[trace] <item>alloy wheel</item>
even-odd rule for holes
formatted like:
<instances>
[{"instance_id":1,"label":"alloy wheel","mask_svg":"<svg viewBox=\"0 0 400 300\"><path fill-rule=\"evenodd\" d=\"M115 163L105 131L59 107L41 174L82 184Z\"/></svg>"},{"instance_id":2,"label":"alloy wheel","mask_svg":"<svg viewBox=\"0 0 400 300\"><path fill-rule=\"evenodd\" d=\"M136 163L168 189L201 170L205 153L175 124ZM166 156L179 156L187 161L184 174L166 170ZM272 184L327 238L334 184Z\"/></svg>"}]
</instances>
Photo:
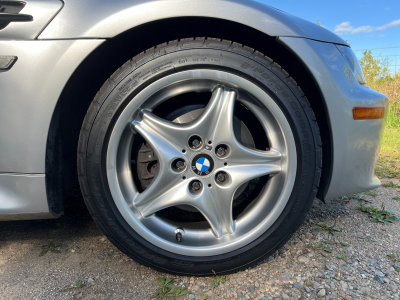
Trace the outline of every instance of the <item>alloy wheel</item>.
<instances>
[{"instance_id":1,"label":"alloy wheel","mask_svg":"<svg viewBox=\"0 0 400 300\"><path fill-rule=\"evenodd\" d=\"M107 178L112 195L118 209L129 225L144 238L154 245L177 254L196 256L218 255L235 250L250 243L271 227L282 212L289 198L294 184L297 162L295 142L289 123L282 111L271 96L249 80L227 72L203 69L197 69L180 72L161 78L145 88L132 99L117 119L111 134L106 155L107 165ZM210 101L191 122L180 123L165 119L156 114L157 107L180 95L194 93L211 93ZM246 145L238 138L234 128L235 108L239 104L254 116L268 140L268 149L259 149ZM144 140L157 157L157 170L149 185L143 191L135 180L137 170L132 164L132 151L138 140ZM238 216L234 217L234 201L251 181L259 181L265 178L257 196ZM203 216L206 222L181 222L163 217L161 211L173 207L190 207Z\"/></svg>"}]
</instances>

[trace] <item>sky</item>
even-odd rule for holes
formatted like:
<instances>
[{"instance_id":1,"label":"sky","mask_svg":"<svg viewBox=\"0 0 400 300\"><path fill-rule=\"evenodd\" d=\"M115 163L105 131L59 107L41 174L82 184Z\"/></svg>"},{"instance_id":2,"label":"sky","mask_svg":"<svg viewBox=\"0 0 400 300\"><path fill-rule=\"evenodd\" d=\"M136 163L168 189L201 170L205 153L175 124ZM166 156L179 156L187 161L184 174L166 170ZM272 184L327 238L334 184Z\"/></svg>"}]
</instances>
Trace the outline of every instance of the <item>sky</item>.
<instances>
[{"instance_id":1,"label":"sky","mask_svg":"<svg viewBox=\"0 0 400 300\"><path fill-rule=\"evenodd\" d=\"M258 0L261 2L312 22L317 23L317 17L323 26L349 42L353 50L393 47L397 48L372 50L373 56L394 55L399 55L397 58L397 70L400 70L400 0L303 0ZM355 51L357 57L362 57L362 51ZM390 57L393 61L395 57Z\"/></svg>"}]
</instances>

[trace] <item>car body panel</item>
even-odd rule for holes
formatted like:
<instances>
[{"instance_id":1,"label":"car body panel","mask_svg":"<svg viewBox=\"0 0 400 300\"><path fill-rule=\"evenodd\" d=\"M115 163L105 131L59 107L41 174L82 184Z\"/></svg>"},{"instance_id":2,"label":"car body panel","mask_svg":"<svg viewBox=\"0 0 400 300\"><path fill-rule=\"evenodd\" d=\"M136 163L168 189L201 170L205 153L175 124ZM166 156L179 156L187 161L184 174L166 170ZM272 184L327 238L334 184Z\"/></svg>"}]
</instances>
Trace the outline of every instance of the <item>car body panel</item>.
<instances>
[{"instance_id":1,"label":"car body panel","mask_svg":"<svg viewBox=\"0 0 400 300\"><path fill-rule=\"evenodd\" d=\"M61 12L47 27L39 37L41 39L106 38L111 38L132 28L148 23L163 19L185 17L205 17L229 20L243 24L256 29L271 36L287 36L304 37L317 40L342 44L346 44L346 42L330 31L320 26L258 2L250 0L150 0L120 0L116 1L100 0L84 0L86 1L69 0Z\"/></svg>"},{"instance_id":2,"label":"car body panel","mask_svg":"<svg viewBox=\"0 0 400 300\"><path fill-rule=\"evenodd\" d=\"M45 165L46 145L50 124L54 110L63 89L72 74L87 55L105 41L103 40L94 40L34 41L0 41L1 55L10 55L17 56L18 60L10 71L0 72L1 107L0 112L0 173L45 173Z\"/></svg>"},{"instance_id":3,"label":"car body panel","mask_svg":"<svg viewBox=\"0 0 400 300\"><path fill-rule=\"evenodd\" d=\"M49 209L46 196L45 175L43 174L0 174L0 220L38 219L49 218L57 217L48 211Z\"/></svg>"},{"instance_id":4,"label":"car body panel","mask_svg":"<svg viewBox=\"0 0 400 300\"><path fill-rule=\"evenodd\" d=\"M358 83L349 66L334 44L318 42L306 39L283 37L278 39L294 52L303 62L315 79L322 92L328 111L330 119L330 125L333 137L333 169L329 186L324 196L328 199L373 189L381 185L378 179L374 174L375 163L378 157L385 119L367 120L353 120L352 107L386 107L387 111L388 101L386 96Z\"/></svg>"},{"instance_id":5,"label":"car body panel","mask_svg":"<svg viewBox=\"0 0 400 300\"><path fill-rule=\"evenodd\" d=\"M24 8L20 12L20 14L25 14L33 16L33 21L27 22L12 22L9 24L2 30L0 30L0 40L26 40L35 39L42 31L59 11L63 8L63 2L59 0L27 0Z\"/></svg>"}]
</instances>

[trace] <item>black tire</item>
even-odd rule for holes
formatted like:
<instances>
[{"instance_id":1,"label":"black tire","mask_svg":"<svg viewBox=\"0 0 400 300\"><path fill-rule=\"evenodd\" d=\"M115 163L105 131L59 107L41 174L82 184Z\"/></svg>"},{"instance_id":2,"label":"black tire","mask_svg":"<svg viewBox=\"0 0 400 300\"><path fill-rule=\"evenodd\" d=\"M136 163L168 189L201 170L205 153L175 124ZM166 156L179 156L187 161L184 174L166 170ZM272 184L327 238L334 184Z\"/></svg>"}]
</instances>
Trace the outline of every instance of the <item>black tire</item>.
<instances>
[{"instance_id":1,"label":"black tire","mask_svg":"<svg viewBox=\"0 0 400 300\"><path fill-rule=\"evenodd\" d=\"M220 274L225 274L247 268L272 254L286 242L302 223L316 195L321 173L322 157L321 139L314 114L304 94L287 72L269 58L251 48L227 41L213 38L189 38L162 44L136 56L121 67L105 82L91 104L83 123L78 146L78 169L80 186L87 206L95 221L111 242L125 254L140 263L160 271L169 273L201 276L212 275L214 271ZM296 179L291 196L283 212L273 226L249 245L224 255L207 257L194 257L179 255L158 248L136 233L124 220L113 201L107 182L104 162L109 136L116 118L134 95L158 78L185 69L206 67L215 69L224 70L247 78L254 82L273 98L281 108L290 123L297 147L298 158Z\"/></svg>"}]
</instances>

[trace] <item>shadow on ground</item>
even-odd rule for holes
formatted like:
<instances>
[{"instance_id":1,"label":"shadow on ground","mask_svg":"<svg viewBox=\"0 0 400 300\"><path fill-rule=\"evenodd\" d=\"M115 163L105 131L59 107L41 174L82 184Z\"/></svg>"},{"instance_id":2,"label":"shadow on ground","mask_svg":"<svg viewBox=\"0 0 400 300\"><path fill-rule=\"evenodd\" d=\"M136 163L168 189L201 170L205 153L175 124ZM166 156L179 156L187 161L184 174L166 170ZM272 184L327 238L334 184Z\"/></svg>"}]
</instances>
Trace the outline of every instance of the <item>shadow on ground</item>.
<instances>
[{"instance_id":1,"label":"shadow on ground","mask_svg":"<svg viewBox=\"0 0 400 300\"><path fill-rule=\"evenodd\" d=\"M61 239L65 237L71 238L80 236L101 235L100 231L97 227L87 209L80 191L78 187L66 193L64 197L65 203L65 209L64 214L60 218L54 219L15 221L0 222L0 250L2 245L1 241L14 241L29 240L46 236L53 235L56 231L57 238Z\"/></svg>"}]
</instances>

